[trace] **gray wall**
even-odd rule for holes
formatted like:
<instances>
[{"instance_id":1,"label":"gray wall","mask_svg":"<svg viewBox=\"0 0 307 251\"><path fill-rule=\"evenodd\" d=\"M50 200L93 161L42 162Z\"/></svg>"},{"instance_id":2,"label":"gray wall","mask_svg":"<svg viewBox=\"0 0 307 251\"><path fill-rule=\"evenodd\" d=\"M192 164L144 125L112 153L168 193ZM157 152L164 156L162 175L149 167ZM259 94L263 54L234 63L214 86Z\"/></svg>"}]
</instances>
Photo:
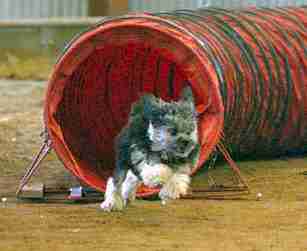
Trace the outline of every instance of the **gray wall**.
<instances>
[{"instance_id":1,"label":"gray wall","mask_svg":"<svg viewBox=\"0 0 307 251\"><path fill-rule=\"evenodd\" d=\"M34 19L32 18L61 17L74 17L87 16L88 10L88 0L0 0L0 20L12 20L28 18Z\"/></svg>"},{"instance_id":2,"label":"gray wall","mask_svg":"<svg viewBox=\"0 0 307 251\"><path fill-rule=\"evenodd\" d=\"M36 18L61 17L82 17L88 15L89 3L90 0L0 0L0 20L15 20L27 18L35 19ZM181 9L195 9L201 7L215 6L219 7L232 8L244 7L252 5L253 6L274 6L297 5L307 4L307 0L129 0L129 11L149 11L154 12ZM100 0L103 1L112 1L110 0Z\"/></svg>"},{"instance_id":3,"label":"gray wall","mask_svg":"<svg viewBox=\"0 0 307 251\"><path fill-rule=\"evenodd\" d=\"M302 5L307 3L307 0L204 0L203 2L205 6L216 6L228 8L234 8L251 6L264 7L285 6L289 6L289 5L293 6L295 5L297 6Z\"/></svg>"},{"instance_id":4,"label":"gray wall","mask_svg":"<svg viewBox=\"0 0 307 251\"><path fill-rule=\"evenodd\" d=\"M235 8L251 6L264 6L269 7L276 6L299 5L307 4L307 0L129 0L129 9L132 11L152 11L150 12L165 11L179 9L194 9L202 7L207 7L212 6L230 8Z\"/></svg>"},{"instance_id":5,"label":"gray wall","mask_svg":"<svg viewBox=\"0 0 307 251\"><path fill-rule=\"evenodd\" d=\"M130 11L149 11L153 12L169 10L182 9L193 9L198 8L203 5L204 0L146 0L148 1L140 0L130 0L129 3L129 7Z\"/></svg>"},{"instance_id":6,"label":"gray wall","mask_svg":"<svg viewBox=\"0 0 307 251\"><path fill-rule=\"evenodd\" d=\"M86 16L88 12L88 0L0 0L0 49L8 49L17 51L22 50L32 51L36 53L49 52L54 55L57 55L71 39L74 35L92 25L99 20L94 18L90 19L74 19L70 18L62 19L48 19L48 17L61 17ZM187 8L192 9L209 6L230 7L232 8L249 5L263 6L282 5L307 4L307 0L129 0L129 7L130 11L152 11L154 12L166 10L182 9ZM24 18L29 18L32 20L21 20ZM38 22L35 18L39 19Z\"/></svg>"}]
</instances>

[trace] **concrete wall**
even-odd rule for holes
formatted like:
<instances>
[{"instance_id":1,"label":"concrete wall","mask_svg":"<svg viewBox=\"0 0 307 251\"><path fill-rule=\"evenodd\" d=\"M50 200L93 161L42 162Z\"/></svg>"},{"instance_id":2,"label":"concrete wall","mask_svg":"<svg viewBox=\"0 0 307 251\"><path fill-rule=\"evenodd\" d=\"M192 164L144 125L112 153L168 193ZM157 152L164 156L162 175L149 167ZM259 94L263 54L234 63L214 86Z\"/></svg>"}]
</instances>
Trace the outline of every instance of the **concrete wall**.
<instances>
[{"instance_id":1,"label":"concrete wall","mask_svg":"<svg viewBox=\"0 0 307 251\"><path fill-rule=\"evenodd\" d=\"M83 17L88 15L88 0L0 0L0 20L12 20L28 18L34 19L38 18L57 17Z\"/></svg>"},{"instance_id":2,"label":"concrete wall","mask_svg":"<svg viewBox=\"0 0 307 251\"><path fill-rule=\"evenodd\" d=\"M0 20L17 20L27 18L36 19L38 18L63 17L67 18L72 17L99 16L108 15L118 15L126 13L129 11L149 11L153 12L164 11L179 9L194 9L202 7L215 6L219 7L232 8L251 6L265 6L269 7L274 6L299 5L307 4L307 0L0 0Z\"/></svg>"},{"instance_id":3,"label":"concrete wall","mask_svg":"<svg viewBox=\"0 0 307 251\"><path fill-rule=\"evenodd\" d=\"M21 50L36 54L47 53L51 55L57 56L70 41L77 34L99 21L102 18L85 18L83 19L40 19L40 21L32 20L12 21L0 22L0 49L15 50Z\"/></svg>"},{"instance_id":4,"label":"concrete wall","mask_svg":"<svg viewBox=\"0 0 307 251\"><path fill-rule=\"evenodd\" d=\"M34 19L56 17L63 17L67 18L93 16L113 15L117 15L124 14L128 12L128 4L129 0L0 0L0 20L7 20Z\"/></svg>"},{"instance_id":5,"label":"concrete wall","mask_svg":"<svg viewBox=\"0 0 307 251\"><path fill-rule=\"evenodd\" d=\"M0 50L6 49L15 50L23 50L35 53L47 53L52 56L56 57L65 46L74 36L100 20L102 18L40 18L39 20L35 19L23 19L0 21ZM128 5L128 0L85 0L92 4L88 10L94 15L98 15L104 10L106 15L111 14L115 15L127 12L128 6L131 11L140 11L144 10L149 11L167 10L174 9L191 8L191 9L203 6L219 6L230 7L243 6L247 4L260 6L285 5L298 5L307 4L307 0L230 0L145 0L130 0ZM0 4L7 3L14 0L0 0ZM44 0L35 0L38 1L46 1ZM97 8L96 13L94 8ZM62 1L66 2L67 0Z\"/></svg>"},{"instance_id":6,"label":"concrete wall","mask_svg":"<svg viewBox=\"0 0 307 251\"><path fill-rule=\"evenodd\" d=\"M268 7L277 6L300 5L307 5L307 0L129 0L129 11L147 11L154 12L163 11L167 11L179 9L193 9L212 6L216 7L229 8L238 8L250 6L259 6L257 7L263 6Z\"/></svg>"}]
</instances>

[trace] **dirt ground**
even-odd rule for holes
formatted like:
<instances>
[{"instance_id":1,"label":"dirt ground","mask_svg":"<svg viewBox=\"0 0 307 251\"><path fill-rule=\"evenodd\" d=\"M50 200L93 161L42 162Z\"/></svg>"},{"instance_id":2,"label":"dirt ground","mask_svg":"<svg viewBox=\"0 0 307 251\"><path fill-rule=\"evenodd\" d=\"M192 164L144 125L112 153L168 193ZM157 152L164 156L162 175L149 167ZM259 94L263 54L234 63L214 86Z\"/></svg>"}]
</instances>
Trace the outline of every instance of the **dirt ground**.
<instances>
[{"instance_id":1,"label":"dirt ground","mask_svg":"<svg viewBox=\"0 0 307 251\"><path fill-rule=\"evenodd\" d=\"M55 54L57 53L51 54L43 53L37 54L31 53L27 51L19 49L0 49L0 78L13 79L24 80L31 79L40 80L44 80L48 79L49 74L52 68L57 56Z\"/></svg>"},{"instance_id":2,"label":"dirt ground","mask_svg":"<svg viewBox=\"0 0 307 251\"><path fill-rule=\"evenodd\" d=\"M45 82L0 80L0 198L7 197L7 202L0 202L0 250L6 251L47 250L92 250L144 250L148 251L197 250L244 250L248 251L307 250L307 158L286 158L275 160L262 160L238 162L243 174L251 188L251 195L231 200L210 200L202 197L195 199L182 199L162 206L159 201L138 200L123 212L105 213L98 210L99 203L70 203L62 201L50 203L38 203L17 201L14 194L19 180L41 142L39 135L42 128L42 110ZM66 187L75 182L65 170L53 153L43 163L41 169L31 181L36 182L41 181L50 187L61 185ZM226 165L220 163L212 173L218 180L227 180L230 176ZM200 172L193 180L193 187L207 186L207 172ZM255 197L258 192L264 194L260 200Z\"/></svg>"}]
</instances>

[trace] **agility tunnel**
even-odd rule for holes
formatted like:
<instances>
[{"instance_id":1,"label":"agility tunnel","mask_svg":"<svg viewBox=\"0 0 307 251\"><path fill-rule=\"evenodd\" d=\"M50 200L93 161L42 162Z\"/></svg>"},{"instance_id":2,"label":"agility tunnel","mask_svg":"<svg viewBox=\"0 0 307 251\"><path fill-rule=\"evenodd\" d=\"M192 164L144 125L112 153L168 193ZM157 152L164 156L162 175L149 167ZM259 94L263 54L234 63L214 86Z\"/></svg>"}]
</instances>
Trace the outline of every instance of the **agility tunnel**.
<instances>
[{"instance_id":1,"label":"agility tunnel","mask_svg":"<svg viewBox=\"0 0 307 251\"><path fill-rule=\"evenodd\" d=\"M203 165L222 138L232 147L238 156L245 155L274 156L296 151L304 152L307 148L307 7L289 7L289 8L232 10L216 9L202 9L195 11L183 10L154 14L142 13L106 18L96 25L78 36L68 45L56 64L48 84L44 109L44 122L53 148L66 167L83 182L101 191L105 190L106 181L114 167L114 139L127 122L131 106L142 95L149 92L167 101L177 100L183 87L189 84L192 88L199 117L198 127L201 146L201 155L197 166L193 170L193 174ZM141 186L137 196L148 196L158 191Z\"/></svg>"}]
</instances>

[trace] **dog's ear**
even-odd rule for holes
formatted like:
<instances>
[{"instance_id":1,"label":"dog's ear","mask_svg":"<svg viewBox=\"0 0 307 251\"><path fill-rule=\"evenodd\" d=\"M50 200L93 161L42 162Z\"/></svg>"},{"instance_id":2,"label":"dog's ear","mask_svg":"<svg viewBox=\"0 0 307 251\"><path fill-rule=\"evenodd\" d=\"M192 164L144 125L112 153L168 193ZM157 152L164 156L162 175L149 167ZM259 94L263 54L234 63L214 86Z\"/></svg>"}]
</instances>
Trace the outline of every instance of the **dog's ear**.
<instances>
[{"instance_id":1,"label":"dog's ear","mask_svg":"<svg viewBox=\"0 0 307 251\"><path fill-rule=\"evenodd\" d=\"M184 88L181 93L181 97L180 101L184 108L185 107L189 107L189 109L197 118L197 112L194 101L194 96L192 90L190 86L188 86Z\"/></svg>"},{"instance_id":2,"label":"dog's ear","mask_svg":"<svg viewBox=\"0 0 307 251\"><path fill-rule=\"evenodd\" d=\"M158 108L158 100L154 95L150 94L147 94L143 96L143 100L142 100L144 108L144 117L147 121L151 120L155 113Z\"/></svg>"},{"instance_id":3,"label":"dog's ear","mask_svg":"<svg viewBox=\"0 0 307 251\"><path fill-rule=\"evenodd\" d=\"M157 102L157 98L152 94L146 94L142 97L142 101L141 102L143 103L145 111L146 113L146 109L151 108L149 107L153 107L155 106Z\"/></svg>"},{"instance_id":4,"label":"dog's ear","mask_svg":"<svg viewBox=\"0 0 307 251\"><path fill-rule=\"evenodd\" d=\"M194 98L192 90L190 86L188 86L184 88L181 93L181 99L179 100L186 102L193 103L194 106Z\"/></svg>"},{"instance_id":5,"label":"dog's ear","mask_svg":"<svg viewBox=\"0 0 307 251\"><path fill-rule=\"evenodd\" d=\"M150 112L149 109L151 109L151 108L156 101L155 100L156 98L151 94L149 94L147 93L140 97L140 100L134 103L131 108L130 117L142 116L143 118L144 114L148 114Z\"/></svg>"}]
</instances>

